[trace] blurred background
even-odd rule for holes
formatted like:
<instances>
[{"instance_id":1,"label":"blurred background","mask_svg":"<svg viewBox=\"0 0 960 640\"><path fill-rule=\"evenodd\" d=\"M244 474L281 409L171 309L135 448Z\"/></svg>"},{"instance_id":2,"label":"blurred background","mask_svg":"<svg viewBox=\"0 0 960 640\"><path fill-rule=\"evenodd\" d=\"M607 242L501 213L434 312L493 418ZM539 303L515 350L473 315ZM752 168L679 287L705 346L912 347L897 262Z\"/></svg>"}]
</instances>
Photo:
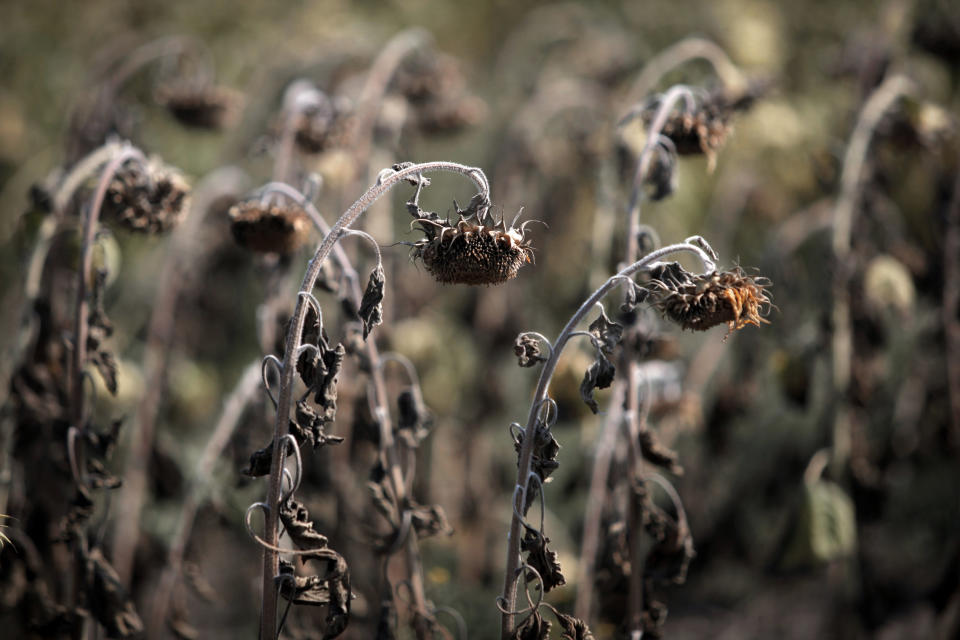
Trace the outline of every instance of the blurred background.
<instances>
[{"instance_id":1,"label":"blurred background","mask_svg":"<svg viewBox=\"0 0 960 640\"><path fill-rule=\"evenodd\" d=\"M383 324L373 332L381 350L402 353L415 365L430 418L409 480L417 503L442 507L452 531L421 540L425 595L453 638L461 621L472 638L496 638L517 457L508 425L525 423L539 370L518 367L512 341L524 330L554 338L575 310L624 258L627 208L647 120L620 120L675 83L692 86L699 100L733 87L751 94L698 154L678 156L667 190L643 201L642 218L664 246L700 234L719 252L720 266L771 279L769 326L690 333L650 312L648 427L677 458L661 475L677 489L696 552L682 581L676 573L649 583L650 636L670 638L952 638L960 631L960 172L957 118L960 95L960 9L948 0L818 1L578 2L86 2L75 7L41 0L5 3L0 28L0 376L4 406L0 431L0 511L10 543L0 554L0 621L15 637L60 637L65 592L58 572L71 560L56 532L70 505L62 367L72 331L79 212L95 181L86 182L54 229L47 224L63 173L115 133L182 172L193 186L191 217L170 235L143 235L105 224L93 260L110 271L102 296L114 329L104 343L117 360L115 396L96 374L90 414L101 429L124 420L109 468L126 485L96 499L87 533L130 591L126 619L104 637L137 636L132 610L157 637L250 638L259 624L261 552L243 527L247 505L264 499L266 483L240 473L273 433L272 404L245 372L270 352L282 357L283 333L318 234L304 229L279 251L252 253L227 211L270 179L315 192L318 209L330 224L394 162L446 160L482 168L491 181L494 215L544 221L529 227L536 261L500 287L440 285L410 254L409 186L400 185L358 224L380 242L387 280ZM315 524L350 566L355 599L345 638L384 637L384 619L398 637L413 637L403 559L393 559L384 574L396 588L393 603L381 602L382 563L371 549L384 534L366 491L379 454L361 362L348 356L341 374L337 418L325 431L346 441L305 453L299 495ZM580 401L580 382L594 355L587 341L568 347L553 382L559 466L545 487L545 529L567 580L545 597L563 613L583 612L582 590L592 594L586 617L597 639L624 633L626 564L619 551L617 480L627 463L626 444L614 451L593 579L584 582L580 557L594 460L611 404L611 392L598 390L599 416ZM470 201L474 186L461 176L433 174L420 205L445 217ZM184 545L167 625L150 628L149 611L176 540ZM213 461L203 457L229 394L250 398ZM322 637L324 608L293 607L284 631L288 637ZM335 342L348 335L352 311L318 288L325 324ZM370 245L354 237L343 242L364 283L375 259ZM392 396L410 383L401 368L385 369ZM850 205L850 238L838 238L833 221ZM123 491L132 486L139 519L125 518ZM683 43L703 43L708 59L682 57ZM889 96L891 79L903 79L904 96ZM615 320L622 299L611 295L605 307ZM850 141L863 130L862 165ZM150 425L145 445L134 436L145 420ZM680 520L678 505L664 498L662 508ZM854 179L844 205L844 171ZM40 342L62 346L38 357ZM185 526L185 503L197 513Z\"/></svg>"}]
</instances>

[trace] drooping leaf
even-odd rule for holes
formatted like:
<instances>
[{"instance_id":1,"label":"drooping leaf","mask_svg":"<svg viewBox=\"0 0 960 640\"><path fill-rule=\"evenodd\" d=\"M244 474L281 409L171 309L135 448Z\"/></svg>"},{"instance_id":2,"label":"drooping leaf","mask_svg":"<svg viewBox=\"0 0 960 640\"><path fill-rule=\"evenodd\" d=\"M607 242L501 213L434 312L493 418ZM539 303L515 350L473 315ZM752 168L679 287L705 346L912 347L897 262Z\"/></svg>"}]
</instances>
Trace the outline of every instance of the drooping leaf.
<instances>
[{"instance_id":1,"label":"drooping leaf","mask_svg":"<svg viewBox=\"0 0 960 640\"><path fill-rule=\"evenodd\" d=\"M562 574L557 553L547 548L548 538L535 529L527 527L521 542L521 550L529 553L525 561L538 572L542 580L545 594L558 586L565 584L565 578Z\"/></svg>"},{"instance_id":2,"label":"drooping leaf","mask_svg":"<svg viewBox=\"0 0 960 640\"><path fill-rule=\"evenodd\" d=\"M384 290L385 278L382 266L378 264L376 268L372 271L366 288L362 297L358 314L363 325L363 336L365 340L373 328L382 323L382 316L383 312L382 303L384 296Z\"/></svg>"},{"instance_id":3,"label":"drooping leaf","mask_svg":"<svg viewBox=\"0 0 960 640\"><path fill-rule=\"evenodd\" d=\"M599 413L599 408L593 393L595 389L603 389L608 387L612 384L616 370L614 365L598 350L596 361L587 369L580 387L580 393L583 400L590 408L594 414Z\"/></svg>"},{"instance_id":4,"label":"drooping leaf","mask_svg":"<svg viewBox=\"0 0 960 640\"><path fill-rule=\"evenodd\" d=\"M594 345L607 356L612 353L614 348L621 340L623 333L623 326L618 323L611 321L606 315L602 308L600 316L589 325L589 333L591 334Z\"/></svg>"}]
</instances>

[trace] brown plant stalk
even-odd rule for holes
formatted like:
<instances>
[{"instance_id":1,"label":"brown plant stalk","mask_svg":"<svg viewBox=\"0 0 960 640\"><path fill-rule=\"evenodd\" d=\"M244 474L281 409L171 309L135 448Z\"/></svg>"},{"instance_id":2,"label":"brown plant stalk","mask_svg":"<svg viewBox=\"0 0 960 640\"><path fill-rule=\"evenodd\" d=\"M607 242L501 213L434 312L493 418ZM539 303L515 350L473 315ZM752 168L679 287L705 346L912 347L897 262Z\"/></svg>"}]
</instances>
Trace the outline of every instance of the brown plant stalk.
<instances>
[{"instance_id":1,"label":"brown plant stalk","mask_svg":"<svg viewBox=\"0 0 960 640\"><path fill-rule=\"evenodd\" d=\"M524 523L521 514L525 508L536 438L533 437L539 418L548 399L548 387L559 361L559 357L571 338L578 333L575 328L587 313L612 290L626 281L632 281L631 276L668 255L679 252L692 253L700 258L707 272L712 272L715 268L712 258L699 246L686 242L665 247L648 254L611 277L586 300L568 321L551 347L549 355L542 368L524 431L529 436L523 438L518 460L518 474L512 501L513 513L507 543L507 557L503 591L499 601L501 612L501 635L504 640L508 640L514 632L516 621L517 580L521 562L521 528Z\"/></svg>"},{"instance_id":2,"label":"brown plant stalk","mask_svg":"<svg viewBox=\"0 0 960 640\"><path fill-rule=\"evenodd\" d=\"M489 200L489 185L480 170L449 162L432 162L410 166L384 177L357 200L337 221L323 240L309 264L300 289L294 314L287 335L280 375L280 390L277 401L277 418L274 432L272 456L265 515L261 624L261 640L267 640L276 637L278 594L273 580L279 571L278 533L280 500L282 491L283 466L286 448L283 442L288 433L295 368L295 359L300 345L309 304L304 300L314 287L323 263L343 234L358 217L391 188L407 178L434 171L449 171L462 174L472 179L484 197ZM390 474L396 495L403 495L402 473L398 470ZM385 388L373 381L377 393L385 392Z\"/></svg>"}]
</instances>

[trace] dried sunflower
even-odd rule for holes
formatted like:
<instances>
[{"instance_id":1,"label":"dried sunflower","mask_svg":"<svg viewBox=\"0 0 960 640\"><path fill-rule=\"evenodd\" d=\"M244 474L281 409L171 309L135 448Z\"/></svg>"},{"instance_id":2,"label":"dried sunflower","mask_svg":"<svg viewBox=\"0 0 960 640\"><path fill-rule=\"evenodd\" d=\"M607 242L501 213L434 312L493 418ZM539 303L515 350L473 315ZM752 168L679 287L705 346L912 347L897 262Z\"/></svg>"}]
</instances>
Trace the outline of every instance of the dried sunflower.
<instances>
[{"instance_id":1,"label":"dried sunflower","mask_svg":"<svg viewBox=\"0 0 960 640\"><path fill-rule=\"evenodd\" d=\"M240 202L231 207L228 213L231 221L231 231L238 244L249 250L260 253L277 253L283 255L289 255L301 247L308 237L310 226L309 218L302 208L296 205L271 202L265 203L257 199Z\"/></svg>"},{"instance_id":2,"label":"dried sunflower","mask_svg":"<svg viewBox=\"0 0 960 640\"><path fill-rule=\"evenodd\" d=\"M738 267L731 270L696 276L683 280L652 280L651 287L654 304L664 315L685 329L704 331L725 322L730 332L751 325L759 326L769 322L763 317L772 305L765 290L770 285L767 279L748 276Z\"/></svg>"},{"instance_id":3,"label":"dried sunflower","mask_svg":"<svg viewBox=\"0 0 960 640\"><path fill-rule=\"evenodd\" d=\"M413 256L421 261L438 282L454 284L500 284L515 277L522 266L533 261L533 250L525 237L527 221L518 228L507 227L503 218L497 223L489 212L489 204L481 202L476 198L466 210L457 212L459 219L455 224L448 220L440 220L437 214L418 211L416 223L426 236L413 245Z\"/></svg>"},{"instance_id":4,"label":"dried sunflower","mask_svg":"<svg viewBox=\"0 0 960 640\"><path fill-rule=\"evenodd\" d=\"M129 162L116 172L108 187L103 205L103 214L105 218L119 223L131 230L148 233L160 233L173 229L185 216L189 207L190 186L179 171L155 158L151 158L145 164Z\"/></svg>"},{"instance_id":5,"label":"dried sunflower","mask_svg":"<svg viewBox=\"0 0 960 640\"><path fill-rule=\"evenodd\" d=\"M233 125L238 118L243 102L241 94L229 88L191 81L182 80L161 85L155 91L155 100L167 109L178 121L187 126L206 129L222 129Z\"/></svg>"}]
</instances>

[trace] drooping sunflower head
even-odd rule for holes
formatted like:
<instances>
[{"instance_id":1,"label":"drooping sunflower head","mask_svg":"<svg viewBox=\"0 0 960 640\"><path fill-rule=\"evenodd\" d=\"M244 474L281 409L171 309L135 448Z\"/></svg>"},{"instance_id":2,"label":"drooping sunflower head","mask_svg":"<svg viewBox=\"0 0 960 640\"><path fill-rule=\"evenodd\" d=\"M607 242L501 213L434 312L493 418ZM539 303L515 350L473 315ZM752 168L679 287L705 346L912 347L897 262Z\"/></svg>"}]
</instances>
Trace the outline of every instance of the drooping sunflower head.
<instances>
[{"instance_id":1,"label":"drooping sunflower head","mask_svg":"<svg viewBox=\"0 0 960 640\"><path fill-rule=\"evenodd\" d=\"M182 174L176 169L155 158L151 158L145 163L128 163L116 172L107 189L103 206L103 214L105 219L114 221L130 230L145 233L162 233L173 229L187 214L190 201L190 186Z\"/></svg>"},{"instance_id":2,"label":"drooping sunflower head","mask_svg":"<svg viewBox=\"0 0 960 640\"><path fill-rule=\"evenodd\" d=\"M651 292L655 306L661 310L665 316L685 329L703 331L726 322L729 333L749 325L759 326L770 322L764 318L772 305L766 289L770 284L766 278L748 276L738 266L731 270L681 278L654 279L651 283Z\"/></svg>"},{"instance_id":3,"label":"drooping sunflower head","mask_svg":"<svg viewBox=\"0 0 960 640\"><path fill-rule=\"evenodd\" d=\"M240 202L231 207L228 214L231 222L231 231L238 244L251 251L259 253L274 253L287 256L300 248L309 236L310 224L308 216L300 206L292 203L262 202L259 198Z\"/></svg>"},{"instance_id":4,"label":"drooping sunflower head","mask_svg":"<svg viewBox=\"0 0 960 640\"><path fill-rule=\"evenodd\" d=\"M489 211L489 205L473 203L464 211L458 210L458 221L442 220L435 213L419 212L414 223L424 232L425 237L413 245L412 256L421 261L438 282L451 284L490 285L500 284L515 277L522 266L533 261L533 250L530 243L526 238L526 222L518 228L506 225L505 218L495 221Z\"/></svg>"}]
</instances>

